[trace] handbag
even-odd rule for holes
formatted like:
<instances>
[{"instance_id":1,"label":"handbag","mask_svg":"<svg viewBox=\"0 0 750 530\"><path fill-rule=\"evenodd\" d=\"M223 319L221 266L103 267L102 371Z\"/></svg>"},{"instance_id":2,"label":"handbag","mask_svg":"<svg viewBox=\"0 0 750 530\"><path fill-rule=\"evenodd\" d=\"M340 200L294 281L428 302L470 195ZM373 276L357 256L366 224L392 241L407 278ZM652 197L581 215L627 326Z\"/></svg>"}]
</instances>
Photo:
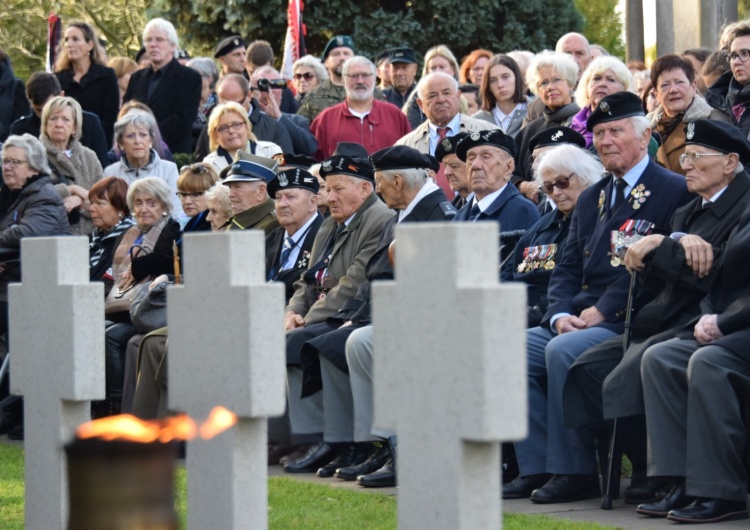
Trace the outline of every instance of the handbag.
<instances>
[{"instance_id":1,"label":"handbag","mask_svg":"<svg viewBox=\"0 0 750 530\"><path fill-rule=\"evenodd\" d=\"M149 284L139 286L133 289L134 293L132 297L132 301L129 309L131 321L137 332L141 334L145 334L160 328L167 327L167 313L166 304L167 300L166 291L169 282L165 281L155 286L153 289L149 290Z\"/></svg>"}]
</instances>

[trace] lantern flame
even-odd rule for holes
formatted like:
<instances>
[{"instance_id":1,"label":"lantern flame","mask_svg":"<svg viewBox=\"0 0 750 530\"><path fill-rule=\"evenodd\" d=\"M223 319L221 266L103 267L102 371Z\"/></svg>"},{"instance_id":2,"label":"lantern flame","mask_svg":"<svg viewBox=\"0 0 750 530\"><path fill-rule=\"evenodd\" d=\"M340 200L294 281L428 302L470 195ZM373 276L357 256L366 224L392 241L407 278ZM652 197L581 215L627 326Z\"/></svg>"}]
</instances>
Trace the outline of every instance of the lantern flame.
<instances>
[{"instance_id":1,"label":"lantern flame","mask_svg":"<svg viewBox=\"0 0 750 530\"><path fill-rule=\"evenodd\" d=\"M75 433L78 439L96 438L106 441L114 440L147 443L157 442L166 443L173 441L193 440L198 434L204 439L209 439L233 426L237 421L237 417L234 413L223 407L217 406L211 412L207 420L198 427L195 421L184 413L161 420L142 420L134 416L126 414L98 419L79 426Z\"/></svg>"}]
</instances>

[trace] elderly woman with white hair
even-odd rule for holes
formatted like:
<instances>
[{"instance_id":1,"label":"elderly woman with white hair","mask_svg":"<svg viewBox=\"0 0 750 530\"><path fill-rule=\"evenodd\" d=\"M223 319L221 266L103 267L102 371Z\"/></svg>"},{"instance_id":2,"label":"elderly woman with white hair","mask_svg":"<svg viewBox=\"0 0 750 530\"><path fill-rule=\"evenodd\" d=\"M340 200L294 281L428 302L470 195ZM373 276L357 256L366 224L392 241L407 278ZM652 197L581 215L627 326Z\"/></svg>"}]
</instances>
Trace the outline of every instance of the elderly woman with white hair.
<instances>
[{"instance_id":1,"label":"elderly woman with white hair","mask_svg":"<svg viewBox=\"0 0 750 530\"><path fill-rule=\"evenodd\" d=\"M303 101L305 96L315 88L324 82L328 77L327 71L319 59L311 55L306 55L295 61L292 68L293 76L292 80L294 88L296 92L296 98L299 103Z\"/></svg>"},{"instance_id":2,"label":"elderly woman with white hair","mask_svg":"<svg viewBox=\"0 0 750 530\"><path fill-rule=\"evenodd\" d=\"M538 326L547 310L547 289L552 273L564 250L570 225L570 220L579 196L585 189L599 180L603 174L603 166L594 156L579 147L569 144L563 144L545 152L534 172L535 177L534 184L546 193L555 204L555 209L544 216L528 230L523 235L516 245L512 256L504 262L501 268L501 280L506 281L519 281L527 284L527 319L529 328Z\"/></svg>"},{"instance_id":3,"label":"elderly woman with white hair","mask_svg":"<svg viewBox=\"0 0 750 530\"><path fill-rule=\"evenodd\" d=\"M623 91L634 91L633 75L624 63L615 57L611 56L603 56L592 61L583 73L579 81L575 94L575 99L581 110L574 116L570 127L582 135L586 141L586 149L592 149L593 133L587 129L586 123L589 116L603 98L616 92Z\"/></svg>"},{"instance_id":4,"label":"elderly woman with white hair","mask_svg":"<svg viewBox=\"0 0 750 530\"><path fill-rule=\"evenodd\" d=\"M524 182L516 183L520 192L533 201L536 201L538 189L531 181L532 177L529 144L530 140L540 132L549 128L561 126L569 127L575 114L581 109L572 99L578 75L578 65L569 54L546 51L537 55L529 66L526 76L526 86L545 104L542 116L528 123L516 137L517 150L516 167L517 173Z\"/></svg>"}]
</instances>

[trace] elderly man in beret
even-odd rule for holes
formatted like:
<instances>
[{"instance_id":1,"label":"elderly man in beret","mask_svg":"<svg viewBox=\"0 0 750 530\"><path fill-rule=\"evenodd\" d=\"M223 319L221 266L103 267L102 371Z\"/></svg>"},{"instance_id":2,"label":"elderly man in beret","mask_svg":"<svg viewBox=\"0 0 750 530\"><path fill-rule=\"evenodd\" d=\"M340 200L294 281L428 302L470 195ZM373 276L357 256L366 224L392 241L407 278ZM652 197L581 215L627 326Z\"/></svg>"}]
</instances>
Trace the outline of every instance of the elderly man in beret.
<instances>
[{"instance_id":1,"label":"elderly man in beret","mask_svg":"<svg viewBox=\"0 0 750 530\"><path fill-rule=\"evenodd\" d=\"M371 281L393 278L393 268L388 259L389 249L394 239L396 223L407 222L449 221L458 213L426 173L431 163L428 156L406 146L394 146L379 151L370 156L375 172L376 188L388 206L399 212L385 224L377 249L366 265L366 281L361 284L355 297L344 305L334 319L341 327L308 341L302 351L302 364L305 378L303 391L308 394L322 390L324 417L324 440L330 445L338 448L337 457L318 469L318 475L324 477L334 476L347 480L376 471L387 462L391 452L385 436L372 433L372 386L357 385L353 379L350 383L345 347L351 332L372 324L371 301Z\"/></svg>"},{"instance_id":2,"label":"elderly man in beret","mask_svg":"<svg viewBox=\"0 0 750 530\"><path fill-rule=\"evenodd\" d=\"M268 235L279 226L275 211L274 201L268 196L267 183L274 178L277 162L273 160L240 151L237 155L237 159L222 172L223 184L229 188L229 196L233 211L233 215L229 222L227 230L242 230L254 228L261 229Z\"/></svg>"},{"instance_id":3,"label":"elderly man in beret","mask_svg":"<svg viewBox=\"0 0 750 530\"><path fill-rule=\"evenodd\" d=\"M509 184L515 166L514 159L516 147L513 138L496 129L471 133L459 142L456 149L457 156L466 164L473 196L459 212L455 221L467 221L471 222L491 220L499 222L501 231L506 232L527 229L539 219L539 214L535 205L523 196L514 186Z\"/></svg>"},{"instance_id":4,"label":"elderly man in beret","mask_svg":"<svg viewBox=\"0 0 750 530\"><path fill-rule=\"evenodd\" d=\"M244 74L245 70L245 65L246 43L239 35L233 35L220 41L216 47L214 53L214 57L218 60L221 65L221 76L232 73L239 74Z\"/></svg>"},{"instance_id":5,"label":"elderly man in beret","mask_svg":"<svg viewBox=\"0 0 750 530\"><path fill-rule=\"evenodd\" d=\"M295 284L295 292L288 304L284 322L287 333L287 355L288 407L292 430L295 435L311 435L321 439L324 424L322 396L320 392L302 398L301 352L306 342L337 327L326 322L355 296L360 285L365 279L365 266L377 248L383 228L394 213L374 194L374 172L369 159L337 154L322 163L320 172L326 183L329 207L331 216L323 222L316 236L307 269ZM285 465L285 470L292 472L314 471L320 466L335 458L337 449L322 442L313 445L304 456Z\"/></svg>"},{"instance_id":6,"label":"elderly man in beret","mask_svg":"<svg viewBox=\"0 0 750 530\"><path fill-rule=\"evenodd\" d=\"M598 496L600 491L593 441L579 430L565 428L563 417L562 394L568 370L577 357L589 348L623 332L630 280L618 257L609 255L612 231L618 232L613 242L649 234L650 230L667 231L672 212L691 198L683 178L658 166L649 159L647 149L651 134L638 97L631 93L620 92L603 98L588 120L587 126L593 130L595 146L604 167L612 174L581 193L571 219L566 251L553 271L548 290L548 308L541 325L527 331L529 406L529 434L526 440L515 444L521 476L502 487L504 498L530 498L535 503L569 502Z\"/></svg>"},{"instance_id":7,"label":"elderly man in beret","mask_svg":"<svg viewBox=\"0 0 750 530\"><path fill-rule=\"evenodd\" d=\"M456 156L456 148L458 143L469 134L462 132L451 137L447 137L440 141L435 150L435 158L444 166L444 174L455 197L452 201L453 206L458 210L462 209L470 193L470 184L466 164Z\"/></svg>"}]
</instances>

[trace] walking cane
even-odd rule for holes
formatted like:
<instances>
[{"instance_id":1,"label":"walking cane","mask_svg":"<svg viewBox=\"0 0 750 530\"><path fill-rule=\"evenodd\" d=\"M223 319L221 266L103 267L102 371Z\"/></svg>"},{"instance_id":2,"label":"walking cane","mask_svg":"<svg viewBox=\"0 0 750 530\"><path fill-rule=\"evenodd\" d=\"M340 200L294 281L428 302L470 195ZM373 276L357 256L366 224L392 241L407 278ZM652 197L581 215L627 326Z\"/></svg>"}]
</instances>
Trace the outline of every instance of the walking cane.
<instances>
[{"instance_id":1,"label":"walking cane","mask_svg":"<svg viewBox=\"0 0 750 530\"><path fill-rule=\"evenodd\" d=\"M612 496L611 491L613 480L613 471L615 466L614 457L618 423L618 419L614 418L613 425L608 452L608 457L605 488L600 507L604 510L612 510ZM630 271L630 281L624 326L623 343L623 355L625 354L629 343L633 301L636 282L636 271Z\"/></svg>"}]
</instances>

